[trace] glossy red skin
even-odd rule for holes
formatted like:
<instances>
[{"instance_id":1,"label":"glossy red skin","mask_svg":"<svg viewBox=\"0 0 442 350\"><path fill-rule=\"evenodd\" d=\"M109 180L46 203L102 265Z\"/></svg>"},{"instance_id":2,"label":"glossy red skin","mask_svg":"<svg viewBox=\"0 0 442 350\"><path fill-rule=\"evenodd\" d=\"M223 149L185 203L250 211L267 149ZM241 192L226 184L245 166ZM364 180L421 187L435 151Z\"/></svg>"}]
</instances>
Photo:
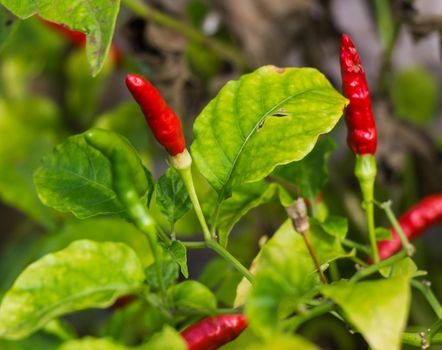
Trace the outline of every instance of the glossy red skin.
<instances>
[{"instance_id":1,"label":"glossy red skin","mask_svg":"<svg viewBox=\"0 0 442 350\"><path fill-rule=\"evenodd\" d=\"M369 90L364 72L359 55L353 43L347 34L343 34L342 39L340 56L341 72L343 88L343 93L350 101L346 111L346 122L348 129L347 143L354 153L358 155L373 154L376 152L377 144L377 137L375 121L373 115Z\"/></svg>"},{"instance_id":2,"label":"glossy red skin","mask_svg":"<svg viewBox=\"0 0 442 350\"><path fill-rule=\"evenodd\" d=\"M442 221L442 193L428 196L413 206L400 217L398 221L404 232L407 238L411 241L423 234L426 229ZM394 229L390 228L393 236L392 240L385 240L378 243L379 254L381 259L385 259L391 256L400 250L402 246L399 237Z\"/></svg>"},{"instance_id":3,"label":"glossy red skin","mask_svg":"<svg viewBox=\"0 0 442 350\"><path fill-rule=\"evenodd\" d=\"M188 344L188 350L215 350L238 337L247 326L247 321L244 315L237 314L239 315L221 315L219 316L206 318L182 331L181 335Z\"/></svg>"},{"instance_id":4,"label":"glossy red skin","mask_svg":"<svg viewBox=\"0 0 442 350\"><path fill-rule=\"evenodd\" d=\"M159 92L150 82L140 76L133 74L129 74L126 78L126 85L139 105L149 126L158 142L165 147L170 155L174 156L184 151L186 147L184 137L180 120L172 109L168 106Z\"/></svg>"},{"instance_id":5,"label":"glossy red skin","mask_svg":"<svg viewBox=\"0 0 442 350\"><path fill-rule=\"evenodd\" d=\"M48 21L41 18L40 17L40 21L46 26L52 29L57 32L69 41L76 47L84 47L86 44L86 35L82 32L70 29L60 24ZM116 44L112 43L110 50L110 54L113 59L115 63L121 63L123 55L120 48Z\"/></svg>"}]
</instances>

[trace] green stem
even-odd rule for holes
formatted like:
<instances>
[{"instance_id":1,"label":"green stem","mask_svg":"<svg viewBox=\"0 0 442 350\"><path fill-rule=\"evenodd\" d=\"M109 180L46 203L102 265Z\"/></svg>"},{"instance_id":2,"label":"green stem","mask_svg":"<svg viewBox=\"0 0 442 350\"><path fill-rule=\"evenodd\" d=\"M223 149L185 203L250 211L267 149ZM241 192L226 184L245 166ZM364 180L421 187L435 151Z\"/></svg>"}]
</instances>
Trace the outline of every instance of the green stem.
<instances>
[{"instance_id":1,"label":"green stem","mask_svg":"<svg viewBox=\"0 0 442 350\"><path fill-rule=\"evenodd\" d=\"M432 340L436 335L442 328L442 319L440 319L434 323L431 327L428 333L427 337L430 343L432 344Z\"/></svg>"},{"instance_id":2,"label":"green stem","mask_svg":"<svg viewBox=\"0 0 442 350\"><path fill-rule=\"evenodd\" d=\"M210 49L219 56L230 61L240 68L246 67L247 65L246 61L242 54L232 47L213 38L207 37L191 26L181 21L175 19L165 14L138 0L123 0L124 5L131 10L137 15L141 17L168 28L182 35L193 42L203 45Z\"/></svg>"},{"instance_id":3,"label":"green stem","mask_svg":"<svg viewBox=\"0 0 442 350\"><path fill-rule=\"evenodd\" d=\"M186 248L191 249L202 249L207 248L206 242L182 242Z\"/></svg>"},{"instance_id":4,"label":"green stem","mask_svg":"<svg viewBox=\"0 0 442 350\"><path fill-rule=\"evenodd\" d=\"M208 227L200 205L198 197L196 193L192 175L191 170L191 166L189 166L181 169L177 169L180 173L194 208L196 214L201 226L203 230L204 238L207 241L211 240L212 236L210 232Z\"/></svg>"},{"instance_id":5,"label":"green stem","mask_svg":"<svg viewBox=\"0 0 442 350\"><path fill-rule=\"evenodd\" d=\"M425 333L414 333L406 332L402 334L402 343L409 345L415 346L422 349L429 349L431 345L438 345L442 344L442 333L437 333L433 336L431 340L431 344L428 342L425 336Z\"/></svg>"},{"instance_id":6,"label":"green stem","mask_svg":"<svg viewBox=\"0 0 442 350\"><path fill-rule=\"evenodd\" d=\"M432 308L439 319L442 319L442 307L440 303L436 297L435 296L430 287L430 286L423 282L418 280L412 280L411 282L412 286L421 292L426 299L429 304Z\"/></svg>"},{"instance_id":7,"label":"green stem","mask_svg":"<svg viewBox=\"0 0 442 350\"><path fill-rule=\"evenodd\" d=\"M364 253L368 256L372 255L370 249L366 246L362 244L358 243L348 239L345 239L341 241L342 245L343 245L349 248L353 248Z\"/></svg>"},{"instance_id":8,"label":"green stem","mask_svg":"<svg viewBox=\"0 0 442 350\"><path fill-rule=\"evenodd\" d=\"M392 265L406 257L407 255L405 251L400 251L400 252L384 260L374 264L357 272L350 280L351 282L355 282L360 280L370 275L375 273L381 269Z\"/></svg>"},{"instance_id":9,"label":"green stem","mask_svg":"<svg viewBox=\"0 0 442 350\"><path fill-rule=\"evenodd\" d=\"M363 205L365 210L369 239L371 250L372 258L375 263L380 260L378 251L375 231L374 214L374 206L373 202L374 198L374 185L377 172L375 157L371 154L366 154L364 155L357 155L356 158L355 174L359 181L363 198Z\"/></svg>"},{"instance_id":10,"label":"green stem","mask_svg":"<svg viewBox=\"0 0 442 350\"><path fill-rule=\"evenodd\" d=\"M333 310L336 305L331 302L327 301L312 308L304 313L295 316L284 321L283 322L283 326L284 330L292 332L296 331L297 328L307 321L327 313Z\"/></svg>"},{"instance_id":11,"label":"green stem","mask_svg":"<svg viewBox=\"0 0 442 350\"><path fill-rule=\"evenodd\" d=\"M251 272L246 268L230 253L223 247L220 244L213 240L207 240L206 243L207 247L215 251L216 252L227 261L231 263L235 269L236 269L246 278L252 283L253 281L253 276Z\"/></svg>"},{"instance_id":12,"label":"green stem","mask_svg":"<svg viewBox=\"0 0 442 350\"><path fill-rule=\"evenodd\" d=\"M378 250L377 245L375 230L374 215L374 206L373 202L369 202L365 201L364 206L365 204L365 208L367 224L369 236L371 250L372 252L372 257L374 262L378 262L380 259Z\"/></svg>"},{"instance_id":13,"label":"green stem","mask_svg":"<svg viewBox=\"0 0 442 350\"><path fill-rule=\"evenodd\" d=\"M414 254L415 250L414 246L410 243L391 208L391 201L383 202L385 203L379 203L375 201L376 204L380 206L380 208L384 210L387 216L387 217L394 228L400 239L402 246L407 252L408 256L412 256Z\"/></svg>"}]
</instances>

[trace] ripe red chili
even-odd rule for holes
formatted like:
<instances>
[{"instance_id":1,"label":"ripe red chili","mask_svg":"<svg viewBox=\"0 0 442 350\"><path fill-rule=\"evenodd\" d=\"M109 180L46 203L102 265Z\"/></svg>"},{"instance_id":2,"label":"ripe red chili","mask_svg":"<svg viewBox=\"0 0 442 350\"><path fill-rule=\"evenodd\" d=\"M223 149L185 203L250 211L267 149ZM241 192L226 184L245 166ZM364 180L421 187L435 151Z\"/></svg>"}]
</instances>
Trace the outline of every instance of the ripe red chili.
<instances>
[{"instance_id":1,"label":"ripe red chili","mask_svg":"<svg viewBox=\"0 0 442 350\"><path fill-rule=\"evenodd\" d=\"M238 337L247 326L247 321L244 315L237 314L239 315L221 315L219 316L206 318L182 331L180 335L184 338L188 345L188 350L215 350Z\"/></svg>"},{"instance_id":2,"label":"ripe red chili","mask_svg":"<svg viewBox=\"0 0 442 350\"><path fill-rule=\"evenodd\" d=\"M410 241L420 236L425 230L441 221L442 221L442 193L428 196L413 206L400 217L398 221L406 236ZM401 242L395 230L391 228L393 239L381 241L378 244L378 248L381 259L385 259L397 252L401 249Z\"/></svg>"},{"instance_id":3,"label":"ripe red chili","mask_svg":"<svg viewBox=\"0 0 442 350\"><path fill-rule=\"evenodd\" d=\"M139 105L145 116L146 120L158 142L163 145L172 157L184 151L186 147L180 120L172 109L166 103L157 89L151 83L140 76L133 74L129 74L126 78L126 85Z\"/></svg>"},{"instance_id":4,"label":"ripe red chili","mask_svg":"<svg viewBox=\"0 0 442 350\"><path fill-rule=\"evenodd\" d=\"M348 35L344 34L342 37L340 58L343 89L343 93L350 101L346 111L346 121L348 129L348 134L347 141L349 146L355 154L360 155L376 153L377 142L377 138L375 122L373 116L370 95L364 71L357 51L353 43Z\"/></svg>"}]
</instances>

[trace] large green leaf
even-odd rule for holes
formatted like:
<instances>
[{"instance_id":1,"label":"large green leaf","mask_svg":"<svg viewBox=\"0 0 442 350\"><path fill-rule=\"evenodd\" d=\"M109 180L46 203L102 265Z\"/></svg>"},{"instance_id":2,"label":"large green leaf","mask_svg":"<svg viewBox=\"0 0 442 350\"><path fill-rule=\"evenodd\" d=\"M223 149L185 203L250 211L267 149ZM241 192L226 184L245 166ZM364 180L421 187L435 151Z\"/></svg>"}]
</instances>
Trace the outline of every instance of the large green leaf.
<instances>
[{"instance_id":1,"label":"large green leaf","mask_svg":"<svg viewBox=\"0 0 442 350\"><path fill-rule=\"evenodd\" d=\"M236 305L246 302L246 313L254 331L269 337L281 326L279 322L282 318L295 311L315 294L320 286L313 262L302 236L294 231L291 221L287 220L263 248L254 262L254 268L256 272L254 283L247 298L246 286L247 282L242 281L241 293L235 302ZM310 238L317 257L322 265L334 260L348 255L341 246L338 239L327 234L317 225L311 225Z\"/></svg>"},{"instance_id":2,"label":"large green leaf","mask_svg":"<svg viewBox=\"0 0 442 350\"><path fill-rule=\"evenodd\" d=\"M122 213L124 209L113 188L112 170L110 161L100 152L86 143L83 135L77 135L69 138L63 143L57 146L51 156L44 158L42 166L34 173L34 182L41 201L48 206L63 212L71 212L76 216L83 219L92 216L101 214Z\"/></svg>"},{"instance_id":3,"label":"large green leaf","mask_svg":"<svg viewBox=\"0 0 442 350\"><path fill-rule=\"evenodd\" d=\"M331 85L324 76L315 69L307 68L289 68L283 69L272 66L265 66L250 74L245 75L239 80L229 82L199 115L194 125L195 140L191 147L193 157L198 168L222 198L229 196L231 188L242 183L260 180L267 175L278 165L301 159L311 151L319 135L330 131L338 121L347 102Z\"/></svg>"},{"instance_id":4,"label":"large green leaf","mask_svg":"<svg viewBox=\"0 0 442 350\"><path fill-rule=\"evenodd\" d=\"M35 169L39 166L41 157L53 148L57 140L58 122L58 112L55 106L48 100L31 97L25 100L12 100L0 99L0 153L0 197L6 203L25 213L38 222L47 227L53 226L52 213L39 202L32 180L32 175Z\"/></svg>"},{"instance_id":5,"label":"large green leaf","mask_svg":"<svg viewBox=\"0 0 442 350\"><path fill-rule=\"evenodd\" d=\"M119 296L124 295L140 287L144 279L143 266L133 250L124 244L111 242L97 242L82 240L73 243L61 251L47 255L27 267L4 297L0 306L0 338L19 339L27 336L43 326L52 319L61 315L83 309L95 307L106 307L112 304Z\"/></svg>"},{"instance_id":6,"label":"large green leaf","mask_svg":"<svg viewBox=\"0 0 442 350\"><path fill-rule=\"evenodd\" d=\"M356 283L356 284L345 281L341 281L333 284L327 287L323 290L323 294L334 300L343 310L356 329L362 334L373 350L399 350L401 347L401 337L406 325L410 304L410 287L409 283L414 271L405 266L405 267L400 266L395 270L399 270L397 275L388 279ZM407 264L406 260L401 266Z\"/></svg>"},{"instance_id":7,"label":"large green leaf","mask_svg":"<svg viewBox=\"0 0 442 350\"><path fill-rule=\"evenodd\" d=\"M120 5L120 0L109 1L105 0L96 0L92 3L88 0L65 1L49 2L46 0L0 0L1 5L2 4L17 16L24 19L36 14L45 19L54 22L63 24L74 30L80 31L86 34L87 40L86 51L93 75L97 75L104 63L105 58L109 50Z\"/></svg>"},{"instance_id":8,"label":"large green leaf","mask_svg":"<svg viewBox=\"0 0 442 350\"><path fill-rule=\"evenodd\" d=\"M86 142L83 134L71 137L56 147L52 155L43 159L43 165L34 173L34 181L39 196L43 203L62 212L71 212L76 216L83 219L89 217L102 214L124 214L124 208L116 193L116 184L114 180L114 170L113 165L120 165L126 168L133 178L133 182L140 196L149 196L153 189L152 176L142 165L134 149L129 145L127 141L116 134L108 131L95 129L103 133L108 141L112 141L114 146L120 149L118 164L111 164L111 160Z\"/></svg>"}]
</instances>

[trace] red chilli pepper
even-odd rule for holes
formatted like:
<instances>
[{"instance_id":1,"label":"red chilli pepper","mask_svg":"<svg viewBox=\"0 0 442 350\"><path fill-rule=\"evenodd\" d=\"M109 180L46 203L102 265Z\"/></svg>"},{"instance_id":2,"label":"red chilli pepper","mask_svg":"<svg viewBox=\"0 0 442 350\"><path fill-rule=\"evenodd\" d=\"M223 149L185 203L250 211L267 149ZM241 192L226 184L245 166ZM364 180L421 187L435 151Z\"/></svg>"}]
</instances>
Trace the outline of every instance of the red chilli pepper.
<instances>
[{"instance_id":1,"label":"red chilli pepper","mask_svg":"<svg viewBox=\"0 0 442 350\"><path fill-rule=\"evenodd\" d=\"M247 326L247 321L244 315L237 314L239 315L224 315L206 318L182 331L181 335L188 344L188 350L215 350L238 337Z\"/></svg>"},{"instance_id":2,"label":"red chilli pepper","mask_svg":"<svg viewBox=\"0 0 442 350\"><path fill-rule=\"evenodd\" d=\"M168 106L159 92L150 82L140 76L133 74L129 74L126 78L126 85L139 105L149 126L158 142L165 147L169 154L173 156L183 152L186 148L185 142L182 130L181 122L173 110Z\"/></svg>"},{"instance_id":3,"label":"red chilli pepper","mask_svg":"<svg viewBox=\"0 0 442 350\"><path fill-rule=\"evenodd\" d=\"M442 221L442 193L428 196L413 206L400 217L398 221L406 236L410 241L420 236L428 228ZM381 259L385 259L393 255L401 249L402 245L398 235L395 230L391 227L392 236L393 236L391 240L386 240L378 242L378 248Z\"/></svg>"},{"instance_id":4,"label":"red chilli pepper","mask_svg":"<svg viewBox=\"0 0 442 350\"><path fill-rule=\"evenodd\" d=\"M344 34L342 37L340 58L343 87L344 94L350 101L346 114L346 121L348 129L348 134L347 141L349 146L356 155L373 154L376 152L377 140L376 128L372 110L370 94L365 75L360 59L359 55L353 43L348 35Z\"/></svg>"}]
</instances>

